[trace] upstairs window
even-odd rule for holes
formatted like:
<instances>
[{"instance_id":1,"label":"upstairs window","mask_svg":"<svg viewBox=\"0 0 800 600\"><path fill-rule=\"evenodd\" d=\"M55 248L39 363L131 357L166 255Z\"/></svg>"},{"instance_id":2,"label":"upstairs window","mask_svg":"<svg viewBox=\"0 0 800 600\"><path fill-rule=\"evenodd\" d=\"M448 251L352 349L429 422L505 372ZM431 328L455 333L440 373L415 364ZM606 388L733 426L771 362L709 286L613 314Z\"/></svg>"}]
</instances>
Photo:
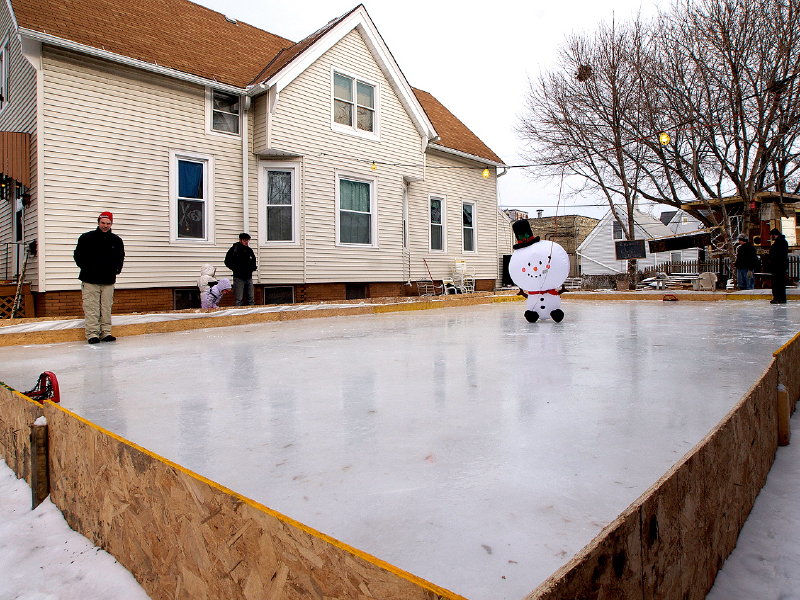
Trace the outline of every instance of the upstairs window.
<instances>
[{"instance_id":1,"label":"upstairs window","mask_svg":"<svg viewBox=\"0 0 800 600\"><path fill-rule=\"evenodd\" d=\"M240 128L240 96L229 94L212 89L211 96L211 127L212 131L224 133L239 134Z\"/></svg>"},{"instance_id":2,"label":"upstairs window","mask_svg":"<svg viewBox=\"0 0 800 600\"><path fill-rule=\"evenodd\" d=\"M376 134L376 86L361 80L337 72L333 73L333 124L339 128L347 128L357 132Z\"/></svg>"},{"instance_id":3,"label":"upstairs window","mask_svg":"<svg viewBox=\"0 0 800 600\"><path fill-rule=\"evenodd\" d=\"M625 239L625 236L622 227L619 222L615 220L613 223L613 240L621 240Z\"/></svg>"}]
</instances>

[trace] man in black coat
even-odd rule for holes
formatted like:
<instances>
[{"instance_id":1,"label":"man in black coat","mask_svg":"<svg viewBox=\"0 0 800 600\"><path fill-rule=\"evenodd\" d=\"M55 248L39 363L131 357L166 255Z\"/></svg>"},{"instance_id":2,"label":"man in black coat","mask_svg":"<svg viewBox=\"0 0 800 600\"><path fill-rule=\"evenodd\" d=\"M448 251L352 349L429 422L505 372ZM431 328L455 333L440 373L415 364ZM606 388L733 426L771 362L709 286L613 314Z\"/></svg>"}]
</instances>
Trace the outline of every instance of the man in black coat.
<instances>
[{"instance_id":1,"label":"man in black coat","mask_svg":"<svg viewBox=\"0 0 800 600\"><path fill-rule=\"evenodd\" d=\"M750 243L746 234L740 234L737 239L736 255L734 264L736 271L738 289L743 290L749 290L754 289L754 273L758 267L759 263L758 257L754 246Z\"/></svg>"},{"instance_id":2,"label":"man in black coat","mask_svg":"<svg viewBox=\"0 0 800 600\"><path fill-rule=\"evenodd\" d=\"M254 294L252 274L257 268L256 258L253 251L249 246L251 235L242 232L239 236L239 242L233 244L226 254L225 265L233 272L233 288L236 306L249 305L254 305Z\"/></svg>"},{"instance_id":3,"label":"man in black coat","mask_svg":"<svg viewBox=\"0 0 800 600\"><path fill-rule=\"evenodd\" d=\"M76 263L80 269L79 278L81 282L82 299L85 318L85 333L88 343L93 344L100 342L112 342L117 339L111 334L111 315L116 277L122 270L125 255L123 240L111 231L113 220L112 213L105 211L98 216L96 229L82 234L79 238L73 255Z\"/></svg>"},{"instance_id":4,"label":"man in black coat","mask_svg":"<svg viewBox=\"0 0 800 600\"><path fill-rule=\"evenodd\" d=\"M772 240L772 244L769 251L769 255L772 280L772 289L773 299L769 302L772 304L786 304L786 274L788 266L788 244L784 235L776 228L770 231L770 235Z\"/></svg>"}]
</instances>

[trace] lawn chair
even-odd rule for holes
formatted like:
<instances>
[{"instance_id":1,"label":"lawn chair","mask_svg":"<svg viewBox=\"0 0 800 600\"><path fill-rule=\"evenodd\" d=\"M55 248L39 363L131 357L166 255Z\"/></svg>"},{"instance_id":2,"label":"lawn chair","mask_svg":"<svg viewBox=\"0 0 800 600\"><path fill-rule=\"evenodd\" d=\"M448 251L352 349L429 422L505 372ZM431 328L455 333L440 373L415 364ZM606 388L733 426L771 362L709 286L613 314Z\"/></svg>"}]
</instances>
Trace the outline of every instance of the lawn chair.
<instances>
[{"instance_id":1,"label":"lawn chair","mask_svg":"<svg viewBox=\"0 0 800 600\"><path fill-rule=\"evenodd\" d=\"M432 296L439 295L443 290L443 285L436 285L433 280L420 280L416 282L419 296Z\"/></svg>"}]
</instances>

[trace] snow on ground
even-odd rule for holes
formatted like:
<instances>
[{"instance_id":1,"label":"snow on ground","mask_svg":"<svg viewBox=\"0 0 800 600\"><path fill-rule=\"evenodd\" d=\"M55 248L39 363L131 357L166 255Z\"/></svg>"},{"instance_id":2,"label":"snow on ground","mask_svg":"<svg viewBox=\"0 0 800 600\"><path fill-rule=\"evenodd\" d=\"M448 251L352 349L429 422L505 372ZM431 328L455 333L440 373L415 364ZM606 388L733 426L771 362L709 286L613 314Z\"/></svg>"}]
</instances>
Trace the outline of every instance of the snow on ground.
<instances>
[{"instance_id":1,"label":"snow on ground","mask_svg":"<svg viewBox=\"0 0 800 600\"><path fill-rule=\"evenodd\" d=\"M148 597L130 573L109 554L93 545L86 538L70 529L59 510L47 499L35 509L31 511L31 489L24 480L18 480L6 463L0 460L0 600L146 600Z\"/></svg>"}]
</instances>

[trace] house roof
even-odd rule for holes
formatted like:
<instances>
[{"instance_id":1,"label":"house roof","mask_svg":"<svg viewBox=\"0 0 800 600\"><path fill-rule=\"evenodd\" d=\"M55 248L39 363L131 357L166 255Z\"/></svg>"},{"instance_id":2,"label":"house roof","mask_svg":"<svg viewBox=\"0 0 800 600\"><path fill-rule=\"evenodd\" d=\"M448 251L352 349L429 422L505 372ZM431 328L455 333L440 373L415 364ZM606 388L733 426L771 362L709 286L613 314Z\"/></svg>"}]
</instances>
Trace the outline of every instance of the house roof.
<instances>
[{"instance_id":1,"label":"house roof","mask_svg":"<svg viewBox=\"0 0 800 600\"><path fill-rule=\"evenodd\" d=\"M645 239L652 238L667 237L673 235L672 231L658 219L644 212L634 209L633 215L637 235L644 235ZM610 209L600 220L594 228L578 247L578 251L583 250L590 245L600 232L609 228L615 219ZM627 211L622 207L616 206L615 210L623 220L627 219Z\"/></svg>"},{"instance_id":2,"label":"house roof","mask_svg":"<svg viewBox=\"0 0 800 600\"><path fill-rule=\"evenodd\" d=\"M362 7L358 6L296 43L247 24L227 18L222 14L185 0L137 0L133 3L116 0L11 0L15 18L23 34L34 34L39 41L54 43L62 40L71 42L76 51L92 49L242 89L267 80L289 67L333 29ZM429 93L414 89L414 94L440 138L436 144L457 152L502 164L502 160L468 128Z\"/></svg>"},{"instance_id":3,"label":"house roof","mask_svg":"<svg viewBox=\"0 0 800 600\"><path fill-rule=\"evenodd\" d=\"M413 88L414 93L441 138L436 144L499 163L504 162L465 125L432 95L425 91Z\"/></svg>"}]
</instances>

